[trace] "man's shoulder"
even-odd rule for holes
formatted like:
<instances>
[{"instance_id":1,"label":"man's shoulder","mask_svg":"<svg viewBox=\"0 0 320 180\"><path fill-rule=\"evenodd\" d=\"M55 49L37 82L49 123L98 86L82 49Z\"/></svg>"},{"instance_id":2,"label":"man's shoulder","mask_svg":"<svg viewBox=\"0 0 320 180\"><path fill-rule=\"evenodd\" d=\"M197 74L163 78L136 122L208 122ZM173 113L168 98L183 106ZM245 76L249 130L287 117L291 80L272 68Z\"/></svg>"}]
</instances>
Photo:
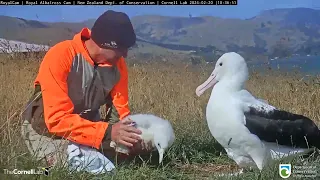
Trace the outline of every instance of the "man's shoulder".
<instances>
[{"instance_id":1,"label":"man's shoulder","mask_svg":"<svg viewBox=\"0 0 320 180\"><path fill-rule=\"evenodd\" d=\"M47 57L56 57L61 56L59 57L69 58L71 59L79 53L78 51L77 44L72 41L74 40L65 40L57 43L50 48L46 54Z\"/></svg>"},{"instance_id":2,"label":"man's shoulder","mask_svg":"<svg viewBox=\"0 0 320 180\"><path fill-rule=\"evenodd\" d=\"M75 44L71 41L73 40L66 40L59 42L52 46L47 52L42 60L41 66L50 66L61 63L70 65L76 55L77 54Z\"/></svg>"},{"instance_id":3,"label":"man's shoulder","mask_svg":"<svg viewBox=\"0 0 320 180\"><path fill-rule=\"evenodd\" d=\"M55 51L55 52L64 53L69 50L71 49L75 49L74 46L75 46L73 42L71 41L73 40L63 40L65 41L61 41L52 46L49 50L50 52Z\"/></svg>"}]
</instances>

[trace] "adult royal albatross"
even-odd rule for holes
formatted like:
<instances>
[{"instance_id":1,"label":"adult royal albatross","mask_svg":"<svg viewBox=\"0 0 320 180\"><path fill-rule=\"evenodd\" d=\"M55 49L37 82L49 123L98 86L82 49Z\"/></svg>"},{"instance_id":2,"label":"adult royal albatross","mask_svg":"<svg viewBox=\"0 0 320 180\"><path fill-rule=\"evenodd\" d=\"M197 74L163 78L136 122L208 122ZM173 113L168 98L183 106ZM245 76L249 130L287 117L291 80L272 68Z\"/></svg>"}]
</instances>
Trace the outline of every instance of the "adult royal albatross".
<instances>
[{"instance_id":1,"label":"adult royal albatross","mask_svg":"<svg viewBox=\"0 0 320 180\"><path fill-rule=\"evenodd\" d=\"M257 99L244 89L244 85L248 78L248 70L246 62L242 56L233 52L222 54L218 60L213 71L208 79L196 89L196 94L200 96L209 88L213 86L211 94L206 110L206 117L209 129L214 138L225 148L227 155L237 163L241 168L248 167L257 167L261 171L265 165L269 163L271 159L277 159L288 155L292 153L303 152L311 148L315 147L320 149L320 130L313 121L303 115L299 115L278 109L268 104L262 100Z\"/></svg>"}]
</instances>

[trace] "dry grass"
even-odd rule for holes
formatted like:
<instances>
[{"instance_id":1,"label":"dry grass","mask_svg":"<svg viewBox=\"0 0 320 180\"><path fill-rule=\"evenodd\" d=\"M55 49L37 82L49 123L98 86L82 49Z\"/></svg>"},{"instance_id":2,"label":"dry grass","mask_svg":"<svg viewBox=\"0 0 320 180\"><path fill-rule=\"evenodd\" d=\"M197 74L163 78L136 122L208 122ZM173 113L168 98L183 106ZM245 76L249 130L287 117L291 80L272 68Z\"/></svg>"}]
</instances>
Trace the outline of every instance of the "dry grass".
<instances>
[{"instance_id":1,"label":"dry grass","mask_svg":"<svg viewBox=\"0 0 320 180\"><path fill-rule=\"evenodd\" d=\"M197 179L210 177L214 171L230 170L236 168L231 160L220 154L221 148L214 140L206 127L205 116L205 106L209 96L209 92L199 98L195 96L195 88L206 79L211 72L212 67L201 68L197 67L156 64L129 66L130 97L132 110L136 113L153 113L164 118L168 119L172 122L178 138L177 142L167 155L166 159L167 167L140 166L136 165L123 168L115 179ZM32 60L7 61L3 57L0 61L0 80L3 84L0 88L0 115L0 168L14 169L15 167L21 169L34 168L36 164L27 154L27 150L20 137L20 122L18 116L13 116L15 112L19 112L25 104L33 91L32 86L33 81L38 72L39 62ZM320 120L320 85L316 84L320 79L304 81L298 75L293 76L271 73L264 75L253 73L247 85L248 89L255 95L278 107L297 113L303 114L313 119ZM54 179L64 179L75 178L60 171ZM278 172L276 168L272 173L263 177L273 179L278 177ZM85 179L85 175L80 175L76 178ZM249 178L254 178L258 174L251 174ZM30 175L23 178L31 179Z\"/></svg>"}]
</instances>

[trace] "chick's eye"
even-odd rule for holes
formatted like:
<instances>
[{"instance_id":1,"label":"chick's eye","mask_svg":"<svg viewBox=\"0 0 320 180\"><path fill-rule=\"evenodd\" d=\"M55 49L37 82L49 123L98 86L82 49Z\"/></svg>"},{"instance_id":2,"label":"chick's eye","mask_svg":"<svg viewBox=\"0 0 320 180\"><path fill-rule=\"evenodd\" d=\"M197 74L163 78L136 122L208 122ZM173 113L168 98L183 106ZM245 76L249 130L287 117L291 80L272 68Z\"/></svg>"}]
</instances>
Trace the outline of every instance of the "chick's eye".
<instances>
[{"instance_id":1,"label":"chick's eye","mask_svg":"<svg viewBox=\"0 0 320 180\"><path fill-rule=\"evenodd\" d=\"M222 66L224 64L220 63L219 65Z\"/></svg>"},{"instance_id":2,"label":"chick's eye","mask_svg":"<svg viewBox=\"0 0 320 180\"><path fill-rule=\"evenodd\" d=\"M160 143L158 143L159 148L160 147Z\"/></svg>"}]
</instances>

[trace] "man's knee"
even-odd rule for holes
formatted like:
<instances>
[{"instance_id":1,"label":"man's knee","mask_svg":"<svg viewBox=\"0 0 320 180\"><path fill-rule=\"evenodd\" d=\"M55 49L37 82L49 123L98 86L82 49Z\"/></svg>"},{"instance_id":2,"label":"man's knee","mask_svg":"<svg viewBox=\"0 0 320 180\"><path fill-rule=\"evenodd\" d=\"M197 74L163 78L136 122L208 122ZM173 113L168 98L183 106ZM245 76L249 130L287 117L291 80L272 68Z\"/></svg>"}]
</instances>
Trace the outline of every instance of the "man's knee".
<instances>
[{"instance_id":1,"label":"man's knee","mask_svg":"<svg viewBox=\"0 0 320 180\"><path fill-rule=\"evenodd\" d=\"M41 160L46 163L47 163L48 166L55 166L59 164L63 163L66 161L67 153L67 149L68 141L63 139L54 139L38 134L33 128L29 121L25 120L22 125L21 129L21 133L23 137L25 144L27 147L30 154L37 160Z\"/></svg>"}]
</instances>

